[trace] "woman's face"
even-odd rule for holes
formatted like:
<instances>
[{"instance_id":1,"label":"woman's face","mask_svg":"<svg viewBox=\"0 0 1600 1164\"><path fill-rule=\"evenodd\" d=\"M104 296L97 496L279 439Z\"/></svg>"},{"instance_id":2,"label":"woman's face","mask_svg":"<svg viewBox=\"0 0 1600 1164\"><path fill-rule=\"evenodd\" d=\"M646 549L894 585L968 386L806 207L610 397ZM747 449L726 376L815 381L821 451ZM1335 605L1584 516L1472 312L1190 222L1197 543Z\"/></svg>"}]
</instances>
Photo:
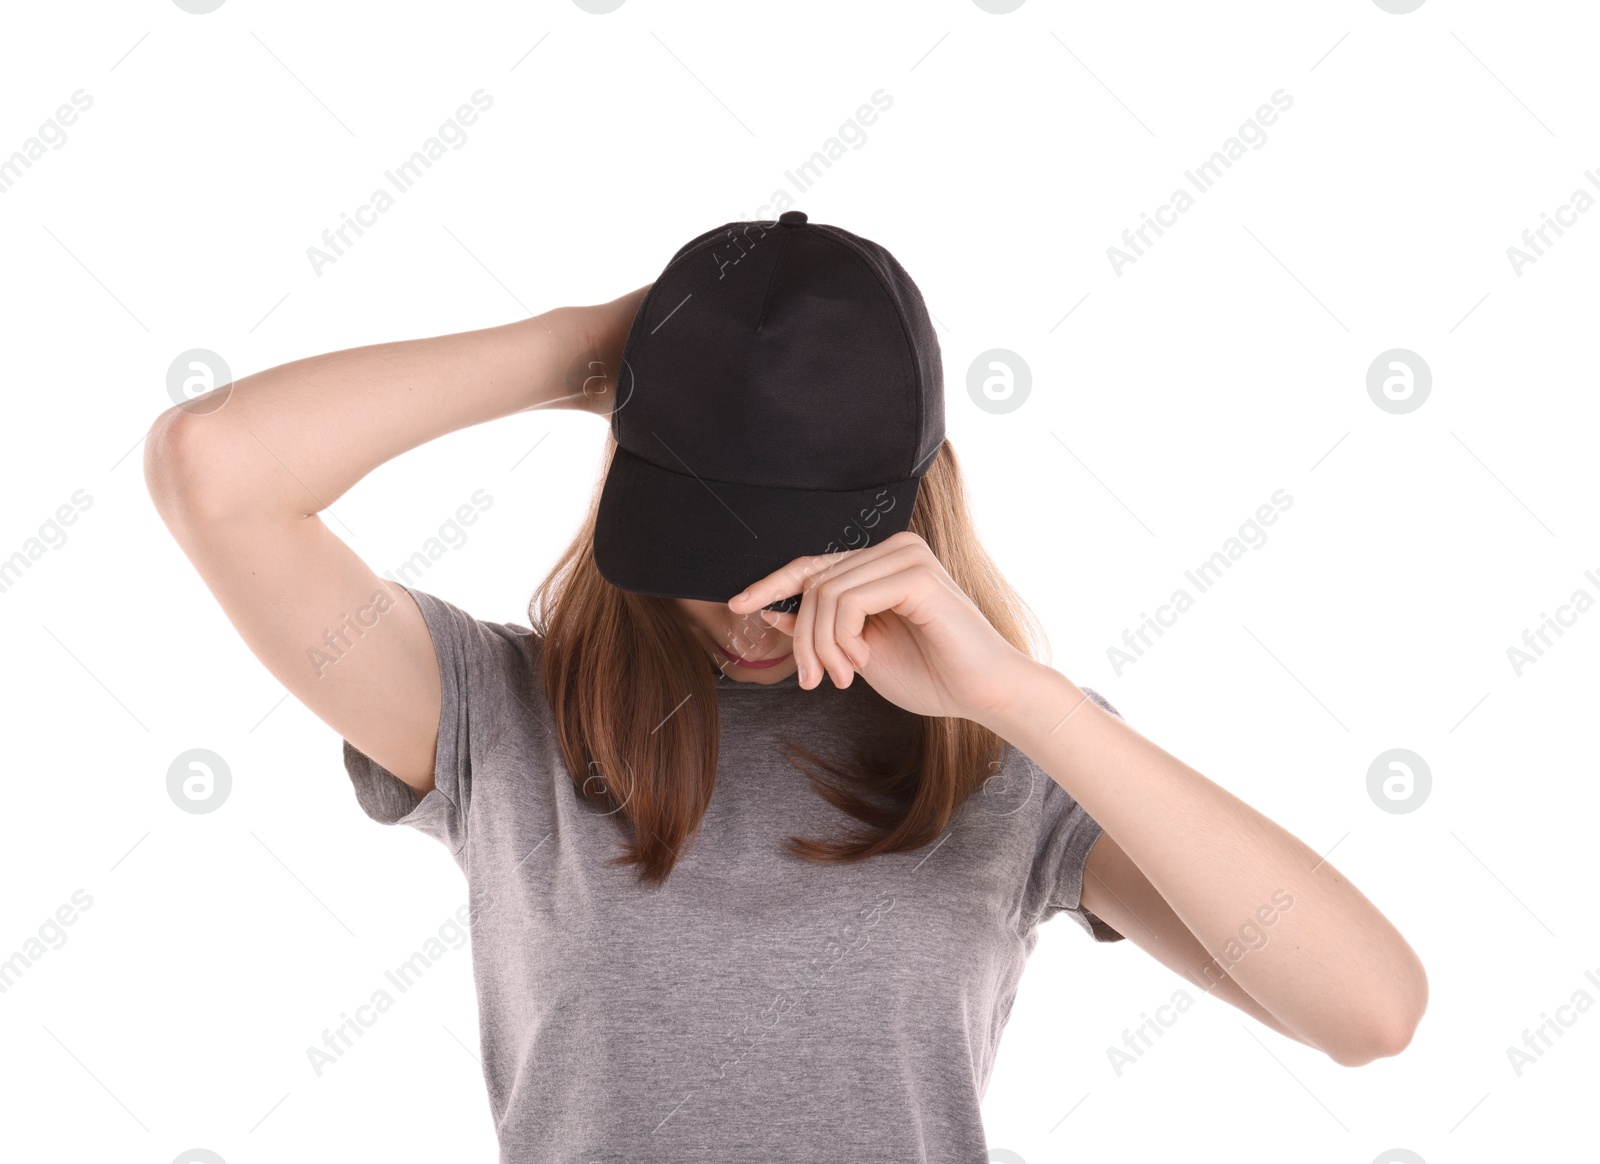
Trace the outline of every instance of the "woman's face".
<instances>
[{"instance_id":1,"label":"woman's face","mask_svg":"<svg viewBox=\"0 0 1600 1164\"><path fill-rule=\"evenodd\" d=\"M795 673L797 668L792 652L792 638L770 626L756 613L736 614L724 603L687 599L674 599L675 604L719 670L731 679L764 684L775 683Z\"/></svg>"}]
</instances>

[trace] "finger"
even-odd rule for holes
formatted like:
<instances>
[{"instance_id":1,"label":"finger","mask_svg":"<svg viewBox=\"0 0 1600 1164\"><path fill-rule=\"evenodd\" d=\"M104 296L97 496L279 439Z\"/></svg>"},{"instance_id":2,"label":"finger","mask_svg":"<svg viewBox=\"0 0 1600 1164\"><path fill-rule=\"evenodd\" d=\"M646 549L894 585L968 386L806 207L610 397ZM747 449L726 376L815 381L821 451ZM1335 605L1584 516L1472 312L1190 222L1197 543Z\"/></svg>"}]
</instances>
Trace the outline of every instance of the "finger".
<instances>
[{"instance_id":1,"label":"finger","mask_svg":"<svg viewBox=\"0 0 1600 1164\"><path fill-rule=\"evenodd\" d=\"M803 590L800 606L794 614L793 651L799 673L800 686L804 689L813 689L822 683L822 665L816 653L812 636L812 629L815 619L815 602L812 593Z\"/></svg>"},{"instance_id":2,"label":"finger","mask_svg":"<svg viewBox=\"0 0 1600 1164\"><path fill-rule=\"evenodd\" d=\"M897 551L871 557L861 556L837 563L828 571L812 579L801 604L810 608L809 643L820 661L834 678L835 686L847 687L864 660L864 644L859 637L861 627L856 625L848 635L839 634L838 614L841 596L849 593L850 587L902 568L905 558Z\"/></svg>"},{"instance_id":3,"label":"finger","mask_svg":"<svg viewBox=\"0 0 1600 1164\"><path fill-rule=\"evenodd\" d=\"M862 635L867 617L879 611L865 609L852 595L855 589L876 580L909 570L923 562L925 551L918 545L908 544L874 557L861 557L842 563L813 583L812 592L816 607L814 636L821 650L828 644L836 644L857 671L864 666L868 656L868 647Z\"/></svg>"},{"instance_id":4,"label":"finger","mask_svg":"<svg viewBox=\"0 0 1600 1164\"><path fill-rule=\"evenodd\" d=\"M833 579L836 571L846 567L840 561L821 573L810 576L806 581L800 606L795 616L795 654L801 668L801 683L804 688L810 679L812 686L820 685L825 670L839 689L847 688L852 681L855 670L852 660L841 650L831 633L830 601L823 598L825 586L830 595L835 593ZM852 564L859 559L848 559Z\"/></svg>"},{"instance_id":5,"label":"finger","mask_svg":"<svg viewBox=\"0 0 1600 1164\"><path fill-rule=\"evenodd\" d=\"M865 644L860 637L866 614L852 615L848 633L838 633L836 618L841 596L850 594L853 587L905 570L919 561L919 545L901 543L876 555L856 555L808 579L795 625L796 657L802 672L801 683L804 688L810 679L821 682L821 669L825 668L837 687L846 688L865 659Z\"/></svg>"},{"instance_id":6,"label":"finger","mask_svg":"<svg viewBox=\"0 0 1600 1164\"><path fill-rule=\"evenodd\" d=\"M794 624L798 614L791 612L786 612L761 610L757 612L760 618L768 625L792 637Z\"/></svg>"},{"instance_id":7,"label":"finger","mask_svg":"<svg viewBox=\"0 0 1600 1164\"><path fill-rule=\"evenodd\" d=\"M726 651L743 658L757 658L768 652L773 645L768 623L759 616L760 611L737 617L728 640L723 646Z\"/></svg>"},{"instance_id":8,"label":"finger","mask_svg":"<svg viewBox=\"0 0 1600 1164\"><path fill-rule=\"evenodd\" d=\"M891 612L914 622L927 621L916 617L927 603L925 580L917 570L903 568L894 572L853 585L839 595L837 622L841 627L863 626L870 615ZM909 693L912 688L880 662L870 681L876 689L886 694L885 683ZM865 674L871 659L865 640L857 635L854 640L863 654L857 668ZM835 636L851 638L846 630L835 630Z\"/></svg>"},{"instance_id":9,"label":"finger","mask_svg":"<svg viewBox=\"0 0 1600 1164\"><path fill-rule=\"evenodd\" d=\"M858 668L864 668L870 659L870 647L864 635L866 624L873 614L892 613L905 617L926 605L923 581L915 571L920 563L902 564L901 569L872 577L863 577L840 595L836 608L834 635L841 645L850 645L856 654ZM898 579L896 588L886 588L877 584L890 579Z\"/></svg>"},{"instance_id":10,"label":"finger","mask_svg":"<svg viewBox=\"0 0 1600 1164\"><path fill-rule=\"evenodd\" d=\"M840 561L852 555L861 556L881 551L884 542L879 545L797 558L753 583L744 591L729 600L729 606L735 613L756 610L772 602L803 593L808 580L827 571Z\"/></svg>"},{"instance_id":11,"label":"finger","mask_svg":"<svg viewBox=\"0 0 1600 1164\"><path fill-rule=\"evenodd\" d=\"M802 599L801 616L810 620L804 636L820 666L826 668L836 687L843 689L850 685L855 671L853 662L841 648L833 633L833 611L838 591L834 573L820 576L824 581L813 581Z\"/></svg>"},{"instance_id":12,"label":"finger","mask_svg":"<svg viewBox=\"0 0 1600 1164\"><path fill-rule=\"evenodd\" d=\"M805 595L815 581L856 551L846 551L836 554L818 555L796 559L756 583L728 603L735 613L748 608L760 609L769 603L797 594L801 594L801 602L796 610L788 613L793 619L789 632L793 637L792 647L802 689L813 689L823 681L824 664L817 655L812 635L813 613ZM841 673L835 673L835 684L842 687L849 682Z\"/></svg>"},{"instance_id":13,"label":"finger","mask_svg":"<svg viewBox=\"0 0 1600 1164\"><path fill-rule=\"evenodd\" d=\"M728 602L733 612L749 609L759 610L768 604L799 593L801 600L793 621L794 651L802 687L810 690L820 683L825 666L832 673L837 686L846 687L855 668L849 657L841 652L832 637L819 638L815 632L815 612L807 597L819 584L845 570L852 570L892 556L903 559L908 555L929 552L922 538L903 533L894 535L878 544L857 549L796 559L756 582ZM819 651L827 652L824 659Z\"/></svg>"},{"instance_id":14,"label":"finger","mask_svg":"<svg viewBox=\"0 0 1600 1164\"><path fill-rule=\"evenodd\" d=\"M821 664L826 667L836 686L842 689L849 686L855 672L854 662L834 636L833 600L824 599L822 590L813 589L810 596L813 620L811 641L815 652Z\"/></svg>"}]
</instances>

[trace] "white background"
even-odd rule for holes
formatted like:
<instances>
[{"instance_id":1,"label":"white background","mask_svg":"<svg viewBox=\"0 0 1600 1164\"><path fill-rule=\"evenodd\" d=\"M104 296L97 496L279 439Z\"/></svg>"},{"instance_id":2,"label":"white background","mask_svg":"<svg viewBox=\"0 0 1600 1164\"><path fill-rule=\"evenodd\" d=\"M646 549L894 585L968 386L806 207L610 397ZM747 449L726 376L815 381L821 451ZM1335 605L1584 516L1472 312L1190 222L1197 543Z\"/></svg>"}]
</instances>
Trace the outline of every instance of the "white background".
<instances>
[{"instance_id":1,"label":"white background","mask_svg":"<svg viewBox=\"0 0 1600 1164\"><path fill-rule=\"evenodd\" d=\"M1394 16L1369 3L1080 6L1031 1L1003 16L969 3L770 5L633 1L600 16L566 3L340 4L230 0L212 14L104 1L7 10L0 157L17 148L79 88L94 104L0 199L6 400L0 450L0 557L11 555L78 489L93 498L60 544L0 595L7 751L0 959L12 956L77 889L93 897L66 936L0 996L0 1157L160 1162L198 1145L235 1164L272 1160L493 1160L468 952L453 951L319 1079L305 1054L465 901L465 885L442 845L359 813L336 739L255 663L153 512L136 445L167 397L166 368L186 348L219 351L237 376L333 348L490 326L558 305L604 301L651 280L682 241L728 220L756 216L799 165L881 88L894 104L795 204L889 247L917 280L941 329L949 417L987 546L1048 627L1056 668L1109 696L1134 726L1322 851L1401 928L1429 968L1432 1003L1402 1056L1347 1070L1205 997L1119 1078L1106 1050L1184 984L1131 945L1096 946L1065 918L1041 930L984 1103L989 1142L1034 1163L1074 1160L1372 1161L1400 1146L1431 1163L1529 1158L1572 1135L1593 1096L1600 1015L1588 1010L1519 1078L1506 1050L1581 989L1600 999L1600 936L1591 902L1599 613L1588 612L1519 677L1506 650L1597 573L1593 335L1600 214L1587 213L1519 276L1506 251L1600 169L1594 98L1595 29L1585 4L1434 3ZM336 503L330 525L381 572L407 558L477 488L494 504L422 584L485 619L523 622L529 593L577 524L595 476L605 425L591 415L535 413L450 436L388 464ZM454 150L334 264L316 274L305 252L479 88L495 102ZM1269 534L1132 666L1115 669L1106 652L1280 488L1294 499ZM1280 88L1294 105L1138 262L1115 273L1109 248ZM965 392L967 365L992 347L1014 350L1032 369L1031 397L1004 416L980 410ZM165 791L173 758L201 746L227 759L234 790L215 814L181 813ZM1367 765L1396 746L1426 758L1434 789L1416 812L1386 813L1367 796ZM1394 416L1367 396L1368 364L1397 346L1427 361L1433 392L1417 411Z\"/></svg>"}]
</instances>

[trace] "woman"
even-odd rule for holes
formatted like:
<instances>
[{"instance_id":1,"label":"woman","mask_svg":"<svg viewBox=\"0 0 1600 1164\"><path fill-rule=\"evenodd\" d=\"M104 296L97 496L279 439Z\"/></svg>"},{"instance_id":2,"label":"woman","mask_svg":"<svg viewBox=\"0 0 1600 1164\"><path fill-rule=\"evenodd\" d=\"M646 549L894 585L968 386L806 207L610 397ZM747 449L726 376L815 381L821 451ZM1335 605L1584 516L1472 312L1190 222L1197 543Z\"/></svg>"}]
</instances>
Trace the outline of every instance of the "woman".
<instances>
[{"instance_id":1,"label":"woman","mask_svg":"<svg viewBox=\"0 0 1600 1164\"><path fill-rule=\"evenodd\" d=\"M146 479L162 516L252 650L295 696L339 733L360 806L376 820L413 825L446 843L468 879L484 1070L503 1161L983 1160L980 1099L1038 924L1066 912L1101 942L1128 938L1197 987L1342 1064L1358 1065L1405 1048L1426 1005L1426 976L1411 948L1371 903L1306 845L1126 725L1108 702L1037 660L1030 616L976 542L944 423L937 345L916 287L881 246L792 212L776 223L734 223L686 243L656 283L617 300L480 331L342 351L269 369L160 416L147 442ZM529 627L480 621L441 598L379 578L316 516L377 466L441 434L532 408L571 407L611 418L604 478L584 525L534 596Z\"/></svg>"}]
</instances>

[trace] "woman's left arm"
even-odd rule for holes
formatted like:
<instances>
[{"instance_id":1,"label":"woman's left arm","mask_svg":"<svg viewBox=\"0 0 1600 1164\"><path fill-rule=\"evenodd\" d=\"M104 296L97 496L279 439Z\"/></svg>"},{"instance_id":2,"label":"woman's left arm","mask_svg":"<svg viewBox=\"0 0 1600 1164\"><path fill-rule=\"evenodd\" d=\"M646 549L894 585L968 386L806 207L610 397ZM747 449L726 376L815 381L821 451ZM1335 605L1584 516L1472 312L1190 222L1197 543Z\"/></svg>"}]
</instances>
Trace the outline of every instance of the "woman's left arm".
<instances>
[{"instance_id":1,"label":"woman's left arm","mask_svg":"<svg viewBox=\"0 0 1600 1164\"><path fill-rule=\"evenodd\" d=\"M1007 698L978 719L1038 763L1108 834L1097 843L1086 868L1081 904L1188 977L1198 970L1210 983L1230 980L1281 1023L1283 1030L1345 1065L1357 1065L1404 1050L1427 1004L1427 976L1414 951L1372 902L1302 841L1102 708L1062 674L1019 653L1000 682ZM1155 907L1152 891L1171 912ZM1174 916L1190 934L1178 933Z\"/></svg>"},{"instance_id":2,"label":"woman's left arm","mask_svg":"<svg viewBox=\"0 0 1600 1164\"><path fill-rule=\"evenodd\" d=\"M1427 1003L1427 974L1409 944L1367 898L1300 840L1094 703L1070 680L1007 643L950 577L923 539L906 530L865 548L793 560L729 601L733 612L753 615L769 602L801 593L797 613L762 612L765 622L791 635L802 688L814 688L828 675L842 688L858 673L891 702L921 715L965 717L986 726L1035 761L1103 828L1088 859L1081 904L1185 977L1214 984L1215 993L1274 1028L1350 1066L1397 1053L1408 1044Z\"/></svg>"}]
</instances>

